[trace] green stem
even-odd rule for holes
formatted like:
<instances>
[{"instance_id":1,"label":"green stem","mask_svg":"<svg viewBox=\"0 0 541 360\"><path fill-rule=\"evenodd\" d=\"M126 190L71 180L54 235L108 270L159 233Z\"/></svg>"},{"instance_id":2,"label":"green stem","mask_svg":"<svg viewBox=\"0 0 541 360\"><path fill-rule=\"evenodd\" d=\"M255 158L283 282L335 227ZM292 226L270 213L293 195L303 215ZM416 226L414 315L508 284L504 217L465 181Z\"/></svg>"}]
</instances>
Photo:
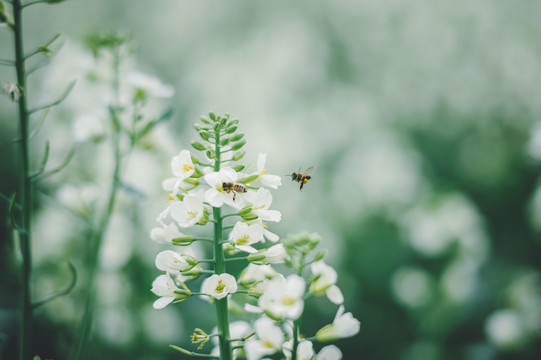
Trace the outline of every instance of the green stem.
<instances>
[{"instance_id":1,"label":"green stem","mask_svg":"<svg viewBox=\"0 0 541 360\"><path fill-rule=\"evenodd\" d=\"M32 346L32 314L31 291L32 260L31 247L31 236L32 202L33 189L30 172L29 133L27 98L26 70L25 65L23 39L22 12L22 4L20 0L13 0L13 4L15 59L17 82L20 92L18 102L19 112L20 140L22 175L21 203L22 207L21 231L19 233L22 261L22 299L21 303L22 309L19 344L20 348L19 355L20 360L30 359Z\"/></svg>"},{"instance_id":2,"label":"green stem","mask_svg":"<svg viewBox=\"0 0 541 360\"><path fill-rule=\"evenodd\" d=\"M230 336L229 331L228 308L228 298L226 297L216 301L217 318L219 338L220 354L221 360L232 360L232 351L230 343L228 340ZM226 272L226 268L225 257L222 244L222 223L221 208L217 208L213 208L214 230L214 247L215 269L215 274L221 274ZM215 158L214 171L216 172L220 171L220 161L221 157L220 146L220 138L219 127L215 132L216 141L215 148Z\"/></svg>"},{"instance_id":3,"label":"green stem","mask_svg":"<svg viewBox=\"0 0 541 360\"><path fill-rule=\"evenodd\" d=\"M93 319L95 304L95 287L97 276L99 272L99 255L103 240L108 228L114 209L117 195L121 182L122 155L119 138L120 135L119 130L114 125L111 140L114 153L114 168L106 207L99 221L97 228L92 234L89 243L90 248L88 261L89 277L88 284L86 289L87 293L85 308L81 325L79 329L78 340L73 359L78 360L85 354L85 350L89 340ZM114 64L113 64L115 76L113 80L113 89L115 96L115 103L112 115L112 122L117 121L117 116L116 112L119 107L119 81L118 76L120 61L118 53L115 53ZM127 151L126 158L132 148Z\"/></svg>"},{"instance_id":4,"label":"green stem","mask_svg":"<svg viewBox=\"0 0 541 360\"><path fill-rule=\"evenodd\" d=\"M297 358L297 351L299 343L300 333L300 327L302 319L302 313L301 315L298 319L294 321L293 334L293 338L292 355L291 359L296 360ZM302 255L300 259L298 268L297 269L297 275L298 275L302 277L303 273L303 270L305 266L305 262L304 255Z\"/></svg>"}]
</instances>

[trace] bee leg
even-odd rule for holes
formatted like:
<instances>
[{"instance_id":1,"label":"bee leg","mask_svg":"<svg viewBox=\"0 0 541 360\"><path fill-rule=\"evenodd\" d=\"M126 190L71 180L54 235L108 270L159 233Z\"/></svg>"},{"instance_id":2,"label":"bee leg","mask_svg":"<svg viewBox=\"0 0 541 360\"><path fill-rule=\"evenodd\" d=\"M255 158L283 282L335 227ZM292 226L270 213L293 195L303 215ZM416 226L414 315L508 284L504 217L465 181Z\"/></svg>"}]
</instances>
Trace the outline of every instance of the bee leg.
<instances>
[{"instance_id":1,"label":"bee leg","mask_svg":"<svg viewBox=\"0 0 541 360\"><path fill-rule=\"evenodd\" d=\"M236 199L236 193L237 192L233 191L233 201L237 200Z\"/></svg>"},{"instance_id":2,"label":"bee leg","mask_svg":"<svg viewBox=\"0 0 541 360\"><path fill-rule=\"evenodd\" d=\"M298 182L300 183L300 190L302 190L304 183L303 181Z\"/></svg>"}]
</instances>

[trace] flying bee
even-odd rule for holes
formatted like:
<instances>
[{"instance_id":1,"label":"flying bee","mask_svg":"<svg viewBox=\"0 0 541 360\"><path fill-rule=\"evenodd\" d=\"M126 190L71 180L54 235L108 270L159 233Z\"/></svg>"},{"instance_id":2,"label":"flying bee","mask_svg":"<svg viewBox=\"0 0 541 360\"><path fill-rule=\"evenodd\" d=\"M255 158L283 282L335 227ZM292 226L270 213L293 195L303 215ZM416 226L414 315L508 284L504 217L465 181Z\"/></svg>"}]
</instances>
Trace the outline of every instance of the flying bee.
<instances>
[{"instance_id":1,"label":"flying bee","mask_svg":"<svg viewBox=\"0 0 541 360\"><path fill-rule=\"evenodd\" d=\"M238 193L245 193L247 192L246 188L242 185L231 182L222 182L222 188L224 192L228 193L232 192L233 194L233 201L235 201L237 192Z\"/></svg>"},{"instance_id":2,"label":"flying bee","mask_svg":"<svg viewBox=\"0 0 541 360\"><path fill-rule=\"evenodd\" d=\"M292 172L291 177L292 181L297 181L300 185L300 190L302 190L303 186L311 179L311 175L314 171L315 170L314 166L307 168L304 172L300 172L300 168L298 172Z\"/></svg>"}]
</instances>

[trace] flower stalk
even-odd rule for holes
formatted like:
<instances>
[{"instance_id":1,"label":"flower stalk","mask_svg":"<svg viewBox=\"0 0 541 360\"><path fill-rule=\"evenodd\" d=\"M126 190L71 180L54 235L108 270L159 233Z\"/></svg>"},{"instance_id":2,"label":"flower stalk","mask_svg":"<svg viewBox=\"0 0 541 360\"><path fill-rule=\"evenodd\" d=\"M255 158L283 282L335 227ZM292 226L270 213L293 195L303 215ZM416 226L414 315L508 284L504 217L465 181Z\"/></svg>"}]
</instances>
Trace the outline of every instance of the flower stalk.
<instances>
[{"instance_id":1,"label":"flower stalk","mask_svg":"<svg viewBox=\"0 0 541 360\"><path fill-rule=\"evenodd\" d=\"M31 237L32 205L33 187L30 167L29 140L29 116L27 104L27 97L26 74L23 37L22 12L23 9L21 0L13 0L13 17L14 23L13 28L14 34L15 56L15 64L18 89L19 87L18 105L20 136L20 147L21 157L20 161L22 168L22 188L20 189L22 209L21 221L19 235L22 258L22 302L21 300L22 312L20 329L19 360L25 360L30 358L32 342L32 303L31 288L32 270Z\"/></svg>"}]
</instances>

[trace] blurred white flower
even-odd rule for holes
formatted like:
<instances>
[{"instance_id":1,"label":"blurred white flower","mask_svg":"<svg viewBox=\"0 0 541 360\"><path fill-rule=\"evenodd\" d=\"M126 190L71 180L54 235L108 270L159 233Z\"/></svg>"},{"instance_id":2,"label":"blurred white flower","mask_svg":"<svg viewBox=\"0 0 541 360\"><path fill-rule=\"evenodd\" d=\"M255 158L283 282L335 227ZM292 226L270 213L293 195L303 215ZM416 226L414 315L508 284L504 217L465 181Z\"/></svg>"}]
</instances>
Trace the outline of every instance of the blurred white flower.
<instances>
[{"instance_id":1,"label":"blurred white flower","mask_svg":"<svg viewBox=\"0 0 541 360\"><path fill-rule=\"evenodd\" d=\"M333 345L329 345L324 347L323 347L317 355L315 360L342 360L343 355L341 351L337 346Z\"/></svg>"},{"instance_id":2,"label":"blurred white flower","mask_svg":"<svg viewBox=\"0 0 541 360\"><path fill-rule=\"evenodd\" d=\"M510 349L518 347L523 344L526 335L526 331L523 320L519 313L510 309L504 309L492 313L485 322L485 332L489 340L498 347L504 349Z\"/></svg>"},{"instance_id":3,"label":"blurred white flower","mask_svg":"<svg viewBox=\"0 0 541 360\"><path fill-rule=\"evenodd\" d=\"M138 89L144 90L148 95L152 97L163 98L169 98L173 96L175 91L172 86L163 84L158 78L142 72L138 71L133 71L127 75L127 82L132 86Z\"/></svg>"},{"instance_id":4,"label":"blurred white flower","mask_svg":"<svg viewBox=\"0 0 541 360\"><path fill-rule=\"evenodd\" d=\"M105 135L105 128L102 122L102 118L103 114L98 114L97 112L91 113L87 113L85 112L76 117L72 125L74 140L78 142L82 142L88 140L90 140L101 137Z\"/></svg>"},{"instance_id":5,"label":"blurred white flower","mask_svg":"<svg viewBox=\"0 0 541 360\"><path fill-rule=\"evenodd\" d=\"M327 325L320 329L316 334L316 338L321 342L338 340L337 339L350 337L356 335L360 330L360 324L359 320L355 319L350 312L344 314L344 307L345 306L341 305L338 310L334 320L332 324Z\"/></svg>"},{"instance_id":6,"label":"blurred white flower","mask_svg":"<svg viewBox=\"0 0 541 360\"><path fill-rule=\"evenodd\" d=\"M172 244L173 239L178 239L187 238L188 236L180 232L175 224L172 222L165 226L157 227L152 229L150 235L151 239L159 243L168 244Z\"/></svg>"},{"instance_id":7,"label":"blurred white flower","mask_svg":"<svg viewBox=\"0 0 541 360\"><path fill-rule=\"evenodd\" d=\"M206 294L211 296L216 299L220 299L224 298L229 294L235 293L238 289L237 284L235 277L226 273L221 274L215 274L211 276L204 281L202 285L202 292Z\"/></svg>"},{"instance_id":8,"label":"blurred white flower","mask_svg":"<svg viewBox=\"0 0 541 360\"><path fill-rule=\"evenodd\" d=\"M313 345L311 341L306 340L301 340L298 344L297 349L297 353L296 360L311 360L314 355ZM293 339L291 339L284 343L282 347L283 352L287 360L291 360L292 357Z\"/></svg>"},{"instance_id":9,"label":"blurred white flower","mask_svg":"<svg viewBox=\"0 0 541 360\"><path fill-rule=\"evenodd\" d=\"M311 269L312 273L315 277L315 279L310 285L310 289L315 295L319 295L326 294L330 301L338 305L342 304L344 300L343 296L340 290L336 284L337 278L337 274L334 268L324 263L325 261L321 260L311 264Z\"/></svg>"},{"instance_id":10,"label":"blurred white flower","mask_svg":"<svg viewBox=\"0 0 541 360\"><path fill-rule=\"evenodd\" d=\"M257 169L256 173L251 175L258 175L257 181L258 181L263 185L271 188L276 189L281 185L281 176L267 174L267 169L265 169L265 165L267 153L260 153L258 157L257 164Z\"/></svg>"},{"instance_id":11,"label":"blurred white flower","mask_svg":"<svg viewBox=\"0 0 541 360\"><path fill-rule=\"evenodd\" d=\"M264 188L260 188L256 193L253 202L253 213L258 216L261 220L266 221L279 222L281 219L281 213L276 210L270 210L268 209L272 203L272 195L269 190Z\"/></svg>"},{"instance_id":12,"label":"blurred white flower","mask_svg":"<svg viewBox=\"0 0 541 360\"><path fill-rule=\"evenodd\" d=\"M255 283L267 280L273 278L279 274L273 269L271 265L258 265L250 263L242 272L239 278L239 282L244 286L249 287Z\"/></svg>"},{"instance_id":13,"label":"blurred white flower","mask_svg":"<svg viewBox=\"0 0 541 360\"><path fill-rule=\"evenodd\" d=\"M306 285L304 279L298 275L292 274L286 278L280 277L273 278L268 282L266 290L259 299L258 304L268 316L274 319L282 319L287 318L293 320L298 319L304 308L304 304L303 297Z\"/></svg>"},{"instance_id":14,"label":"blurred white flower","mask_svg":"<svg viewBox=\"0 0 541 360\"><path fill-rule=\"evenodd\" d=\"M254 326L257 338L257 339L250 338L245 342L244 347L247 360L258 360L264 357L264 356L273 354L278 351L281 350L284 339L282 329L275 325L274 321L266 317L262 317L255 321Z\"/></svg>"}]
</instances>

